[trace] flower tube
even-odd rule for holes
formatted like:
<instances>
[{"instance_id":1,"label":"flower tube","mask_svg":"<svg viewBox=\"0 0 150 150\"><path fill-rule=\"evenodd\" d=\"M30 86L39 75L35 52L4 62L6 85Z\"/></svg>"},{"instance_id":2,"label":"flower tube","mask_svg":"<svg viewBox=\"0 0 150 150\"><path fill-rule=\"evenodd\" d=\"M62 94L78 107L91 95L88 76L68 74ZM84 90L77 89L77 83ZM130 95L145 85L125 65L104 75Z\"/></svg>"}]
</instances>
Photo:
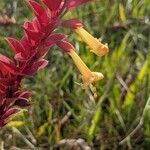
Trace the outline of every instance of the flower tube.
<instances>
[{"instance_id":1,"label":"flower tube","mask_svg":"<svg viewBox=\"0 0 150 150\"><path fill-rule=\"evenodd\" d=\"M83 83L81 85L82 88L84 88L93 83L94 82L98 81L104 78L103 74L98 72L92 72L86 65L78 55L75 51L74 47L69 43L65 41L61 41L58 43L57 44L61 49L69 54L74 62L76 66L80 72L82 76Z\"/></svg>"},{"instance_id":2,"label":"flower tube","mask_svg":"<svg viewBox=\"0 0 150 150\"><path fill-rule=\"evenodd\" d=\"M100 40L99 40L96 38L95 38L82 27L78 27L77 29L74 29L74 32L78 34L82 39L90 48L92 50L89 50L99 56L101 56L105 55L109 52L108 45L106 44L101 43Z\"/></svg>"},{"instance_id":3,"label":"flower tube","mask_svg":"<svg viewBox=\"0 0 150 150\"><path fill-rule=\"evenodd\" d=\"M79 20L75 19L69 19L71 20L66 20L62 22L62 26L69 28L74 32L79 35L84 42L89 46L91 50L89 50L99 56L101 56L106 55L109 51L108 45L106 44L101 43L101 41L94 37L83 28L83 25Z\"/></svg>"}]
</instances>

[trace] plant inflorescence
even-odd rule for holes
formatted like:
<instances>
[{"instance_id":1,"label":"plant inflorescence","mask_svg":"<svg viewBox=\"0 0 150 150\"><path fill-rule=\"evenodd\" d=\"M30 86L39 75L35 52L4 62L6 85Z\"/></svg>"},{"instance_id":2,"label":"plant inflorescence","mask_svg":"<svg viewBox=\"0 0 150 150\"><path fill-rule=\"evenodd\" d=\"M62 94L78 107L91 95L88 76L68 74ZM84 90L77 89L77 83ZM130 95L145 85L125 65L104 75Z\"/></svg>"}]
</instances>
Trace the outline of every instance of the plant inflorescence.
<instances>
[{"instance_id":1,"label":"plant inflorescence","mask_svg":"<svg viewBox=\"0 0 150 150\"><path fill-rule=\"evenodd\" d=\"M52 0L42 0L45 5L44 6L34 0L27 0L27 2L34 12L35 16L31 21L26 21L23 26L24 33L23 37L19 40L10 37L6 38L6 40L14 54L13 60L1 54L0 55L0 127L4 126L10 119L14 115L21 112L23 108L32 104L29 100L32 94L28 91L24 91L21 85L21 81L25 78L34 74L39 70L45 67L49 62L44 58L49 49L56 45L65 53L69 54L82 75L83 83L79 85L83 88L89 85L96 81L103 79L103 74L98 72L92 72L85 64L75 51L75 49L72 44L68 42L66 34L56 32L56 28L63 27L68 28L80 36L84 42L88 45L92 52L99 56L102 56L108 53L108 48L107 44L102 44L99 40L95 38L91 35L83 28L83 24L77 19L63 20L62 17L69 11L83 4L93 0L55 0L55 4Z\"/></svg>"}]
</instances>

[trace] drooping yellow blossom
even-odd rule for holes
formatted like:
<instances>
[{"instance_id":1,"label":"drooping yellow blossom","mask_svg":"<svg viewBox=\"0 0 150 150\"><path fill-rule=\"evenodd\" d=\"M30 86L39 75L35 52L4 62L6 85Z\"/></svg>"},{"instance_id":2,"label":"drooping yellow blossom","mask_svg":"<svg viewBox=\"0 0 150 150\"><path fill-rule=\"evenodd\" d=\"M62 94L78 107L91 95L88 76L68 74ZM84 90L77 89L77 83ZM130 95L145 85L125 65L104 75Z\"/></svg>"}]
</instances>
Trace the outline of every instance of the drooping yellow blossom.
<instances>
[{"instance_id":1,"label":"drooping yellow blossom","mask_svg":"<svg viewBox=\"0 0 150 150\"><path fill-rule=\"evenodd\" d=\"M101 56L106 55L109 51L108 45L106 44L101 43L97 38L95 38L82 27L77 27L79 28L74 29L74 33L75 31L89 47L90 47L91 51L92 52L99 56Z\"/></svg>"},{"instance_id":2,"label":"drooping yellow blossom","mask_svg":"<svg viewBox=\"0 0 150 150\"><path fill-rule=\"evenodd\" d=\"M70 55L74 62L76 66L79 70L82 76L83 82L81 85L82 88L84 88L89 85L93 83L94 82L98 81L104 78L103 74L98 72L91 72L91 71L82 60L77 54L74 50L69 50L71 51L67 53Z\"/></svg>"}]
</instances>

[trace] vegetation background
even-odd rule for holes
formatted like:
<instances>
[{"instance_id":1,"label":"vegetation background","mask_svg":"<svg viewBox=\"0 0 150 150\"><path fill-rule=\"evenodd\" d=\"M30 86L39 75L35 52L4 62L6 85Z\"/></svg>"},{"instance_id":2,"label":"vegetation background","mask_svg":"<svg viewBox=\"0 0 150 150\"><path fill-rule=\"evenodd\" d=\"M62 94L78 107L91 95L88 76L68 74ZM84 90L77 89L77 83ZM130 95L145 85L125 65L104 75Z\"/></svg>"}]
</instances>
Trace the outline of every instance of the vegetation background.
<instances>
[{"instance_id":1,"label":"vegetation background","mask_svg":"<svg viewBox=\"0 0 150 150\"><path fill-rule=\"evenodd\" d=\"M101 72L105 75L104 79L96 84L98 97L94 99L90 88L83 90L74 82L80 82L81 78L70 58L66 55L60 52L58 48L54 48L50 50L47 56L49 61L49 65L32 77L24 80L23 87L33 93L32 100L35 104L26 111L13 119L8 125L0 130L0 149L13 149L17 150L22 149L60 149L64 150L77 149L111 150L122 149L150 149L150 59L150 24L149 20L150 4L150 0L96 0L96 2L81 6L81 7L65 16L66 18L77 17L85 24L87 30L98 38L101 38L103 42L107 42L111 51L107 56L99 57L89 53L89 48L83 43L79 37L68 30L63 30L63 32L68 33L70 40L75 46L79 54L84 61L92 70ZM24 0L0 0L0 52L11 57L12 55L4 39L5 37L10 36L18 38L22 37L22 30L21 26L25 20L32 18L31 10L27 6ZM16 22L12 19L15 18Z\"/></svg>"}]
</instances>

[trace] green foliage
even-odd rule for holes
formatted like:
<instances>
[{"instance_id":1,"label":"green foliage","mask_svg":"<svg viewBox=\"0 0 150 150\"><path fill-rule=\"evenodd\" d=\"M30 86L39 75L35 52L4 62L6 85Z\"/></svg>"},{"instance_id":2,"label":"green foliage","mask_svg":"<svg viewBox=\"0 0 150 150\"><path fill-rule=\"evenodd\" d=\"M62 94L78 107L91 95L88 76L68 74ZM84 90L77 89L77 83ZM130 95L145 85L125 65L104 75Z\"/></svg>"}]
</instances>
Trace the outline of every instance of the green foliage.
<instances>
[{"instance_id":1,"label":"green foliage","mask_svg":"<svg viewBox=\"0 0 150 150\"><path fill-rule=\"evenodd\" d=\"M102 72L106 76L103 80L95 84L97 91L98 98L94 100L90 87L84 90L75 82L80 82L80 77L69 56L61 53L58 48L51 49L47 55L49 62L49 66L32 77L24 81L23 85L25 89L29 89L33 94L32 100L35 104L26 112L15 118L13 121L18 121L0 130L0 139L4 142L4 146L8 149L13 146L24 148L30 146L22 142L26 139L19 137L11 132L12 127L16 127L22 134L26 138L36 147L47 148L55 144L58 140L66 138L83 138L95 149L123 149L131 148L135 149L143 149L150 146L150 114L149 105L146 109L143 128L138 131L135 136L126 143L120 146L119 142L129 134L136 126L141 117L147 100L150 95L150 54L149 43L150 39L149 34L149 22L148 18L149 4L149 0L129 0L125 1L111 0L98 0L94 3L82 6L77 10L67 14L66 18L76 17L83 21L88 31L97 37L108 43L111 52L106 56L102 57L96 57L89 52L89 48L85 46L75 34L68 30L64 30L70 35L70 40L75 46L78 53L91 70ZM0 0L0 15L14 16L18 24L10 26L0 26L0 52L11 56L7 46L4 41L4 37L9 36L13 36L17 38L21 38L22 32L20 25L27 19L31 18L32 14L23 0L14 0L9 3L10 0ZM59 129L59 123L69 111L71 114L70 118ZM11 135L10 142L7 142L7 135ZM20 121L21 125L17 126Z\"/></svg>"}]
</instances>

